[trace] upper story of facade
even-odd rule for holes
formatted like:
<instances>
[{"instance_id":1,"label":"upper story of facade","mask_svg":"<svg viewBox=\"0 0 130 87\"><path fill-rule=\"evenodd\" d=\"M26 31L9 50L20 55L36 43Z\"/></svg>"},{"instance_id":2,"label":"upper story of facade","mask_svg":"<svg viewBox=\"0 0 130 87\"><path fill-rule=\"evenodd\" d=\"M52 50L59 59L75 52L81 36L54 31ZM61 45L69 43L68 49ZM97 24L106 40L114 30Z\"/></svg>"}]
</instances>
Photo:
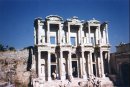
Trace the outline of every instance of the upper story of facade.
<instances>
[{"instance_id":1,"label":"upper story of facade","mask_svg":"<svg viewBox=\"0 0 130 87\"><path fill-rule=\"evenodd\" d=\"M78 17L75 16L70 19L68 19L64 21L62 17L55 15L50 15L46 17L44 21L42 18L39 18L35 19L34 24L34 41L35 45L40 45L55 46L59 45L60 46L65 45L78 46L83 45L81 46L88 45L94 46L99 45L103 46L102 45L108 46L109 45L108 32L108 24L105 22L101 23L100 21L96 20L93 18L92 20L86 21L79 20Z\"/></svg>"}]
</instances>

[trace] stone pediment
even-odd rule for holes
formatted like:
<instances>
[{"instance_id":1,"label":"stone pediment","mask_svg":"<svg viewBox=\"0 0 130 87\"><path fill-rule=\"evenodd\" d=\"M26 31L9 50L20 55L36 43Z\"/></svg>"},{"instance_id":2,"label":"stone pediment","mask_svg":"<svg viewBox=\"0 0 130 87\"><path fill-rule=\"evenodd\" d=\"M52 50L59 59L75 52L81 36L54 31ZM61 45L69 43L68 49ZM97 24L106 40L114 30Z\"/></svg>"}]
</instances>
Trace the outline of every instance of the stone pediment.
<instances>
[{"instance_id":1,"label":"stone pediment","mask_svg":"<svg viewBox=\"0 0 130 87\"><path fill-rule=\"evenodd\" d=\"M73 16L71 19L67 19L68 22L77 23L81 23L81 22L78 18L77 16Z\"/></svg>"},{"instance_id":2,"label":"stone pediment","mask_svg":"<svg viewBox=\"0 0 130 87\"><path fill-rule=\"evenodd\" d=\"M63 21L63 18L57 15L50 15L46 17L46 20L53 21Z\"/></svg>"},{"instance_id":3,"label":"stone pediment","mask_svg":"<svg viewBox=\"0 0 130 87\"><path fill-rule=\"evenodd\" d=\"M90 23L99 24L101 22L99 21L94 18L93 19L88 21Z\"/></svg>"}]
</instances>

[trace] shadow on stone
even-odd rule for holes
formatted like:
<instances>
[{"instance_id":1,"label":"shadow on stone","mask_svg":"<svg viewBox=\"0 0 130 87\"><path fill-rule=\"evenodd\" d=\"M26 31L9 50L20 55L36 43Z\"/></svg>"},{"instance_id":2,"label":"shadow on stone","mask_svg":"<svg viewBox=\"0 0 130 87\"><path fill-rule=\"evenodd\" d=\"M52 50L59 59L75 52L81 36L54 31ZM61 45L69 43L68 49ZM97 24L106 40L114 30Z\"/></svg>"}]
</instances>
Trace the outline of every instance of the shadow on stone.
<instances>
[{"instance_id":1,"label":"shadow on stone","mask_svg":"<svg viewBox=\"0 0 130 87\"><path fill-rule=\"evenodd\" d=\"M27 71L30 71L32 63L32 56L34 48L33 46L30 46L26 48L29 50L29 54L27 64Z\"/></svg>"}]
</instances>

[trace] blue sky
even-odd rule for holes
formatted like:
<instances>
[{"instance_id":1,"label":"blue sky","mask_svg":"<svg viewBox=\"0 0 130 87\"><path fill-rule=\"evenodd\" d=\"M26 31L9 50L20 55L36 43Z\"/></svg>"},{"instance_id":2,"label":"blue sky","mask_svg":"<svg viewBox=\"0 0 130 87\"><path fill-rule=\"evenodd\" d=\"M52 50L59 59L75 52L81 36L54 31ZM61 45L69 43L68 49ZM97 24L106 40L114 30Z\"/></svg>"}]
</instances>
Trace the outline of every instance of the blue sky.
<instances>
[{"instance_id":1,"label":"blue sky","mask_svg":"<svg viewBox=\"0 0 130 87\"><path fill-rule=\"evenodd\" d=\"M4 44L5 45L13 46L18 49L22 49L24 47L32 45L32 47L34 43L33 36L33 22L36 17L42 17L43 19L47 16L52 14L61 16L65 21L67 18L71 18L73 16L78 16L80 20L89 20L93 18L94 18L102 22L104 21L108 21L109 23L108 29L109 33L109 39L111 46L111 52L114 52L115 50L115 46L119 44L121 42L128 43L129 41L129 0L45 0L0 0L0 43Z\"/></svg>"}]
</instances>

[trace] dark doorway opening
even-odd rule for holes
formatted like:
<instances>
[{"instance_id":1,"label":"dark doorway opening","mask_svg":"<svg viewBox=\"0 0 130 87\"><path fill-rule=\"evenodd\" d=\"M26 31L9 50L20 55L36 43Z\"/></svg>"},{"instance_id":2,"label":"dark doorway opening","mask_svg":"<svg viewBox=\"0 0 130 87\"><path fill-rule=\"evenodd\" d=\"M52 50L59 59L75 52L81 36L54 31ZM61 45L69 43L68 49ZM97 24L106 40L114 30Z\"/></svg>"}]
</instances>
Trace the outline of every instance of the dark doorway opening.
<instances>
[{"instance_id":1,"label":"dark doorway opening","mask_svg":"<svg viewBox=\"0 0 130 87\"><path fill-rule=\"evenodd\" d=\"M106 75L106 77L109 73L108 62L108 53L107 52L103 52L103 56L104 68L104 72Z\"/></svg>"},{"instance_id":2,"label":"dark doorway opening","mask_svg":"<svg viewBox=\"0 0 130 87\"><path fill-rule=\"evenodd\" d=\"M53 80L56 79L56 65L51 65L51 76Z\"/></svg>"},{"instance_id":3,"label":"dark doorway opening","mask_svg":"<svg viewBox=\"0 0 130 87\"><path fill-rule=\"evenodd\" d=\"M122 64L121 67L121 74L122 78L121 78L123 82L123 86L124 85L130 86L129 80L130 82L130 77L129 72L130 74L129 67L130 69L130 64L124 63L126 64Z\"/></svg>"},{"instance_id":4,"label":"dark doorway opening","mask_svg":"<svg viewBox=\"0 0 130 87\"><path fill-rule=\"evenodd\" d=\"M72 73L73 77L78 77L78 72L77 65L77 61L72 61Z\"/></svg>"},{"instance_id":5,"label":"dark doorway opening","mask_svg":"<svg viewBox=\"0 0 130 87\"><path fill-rule=\"evenodd\" d=\"M93 64L93 73L95 77L96 75L96 64Z\"/></svg>"}]
</instances>

